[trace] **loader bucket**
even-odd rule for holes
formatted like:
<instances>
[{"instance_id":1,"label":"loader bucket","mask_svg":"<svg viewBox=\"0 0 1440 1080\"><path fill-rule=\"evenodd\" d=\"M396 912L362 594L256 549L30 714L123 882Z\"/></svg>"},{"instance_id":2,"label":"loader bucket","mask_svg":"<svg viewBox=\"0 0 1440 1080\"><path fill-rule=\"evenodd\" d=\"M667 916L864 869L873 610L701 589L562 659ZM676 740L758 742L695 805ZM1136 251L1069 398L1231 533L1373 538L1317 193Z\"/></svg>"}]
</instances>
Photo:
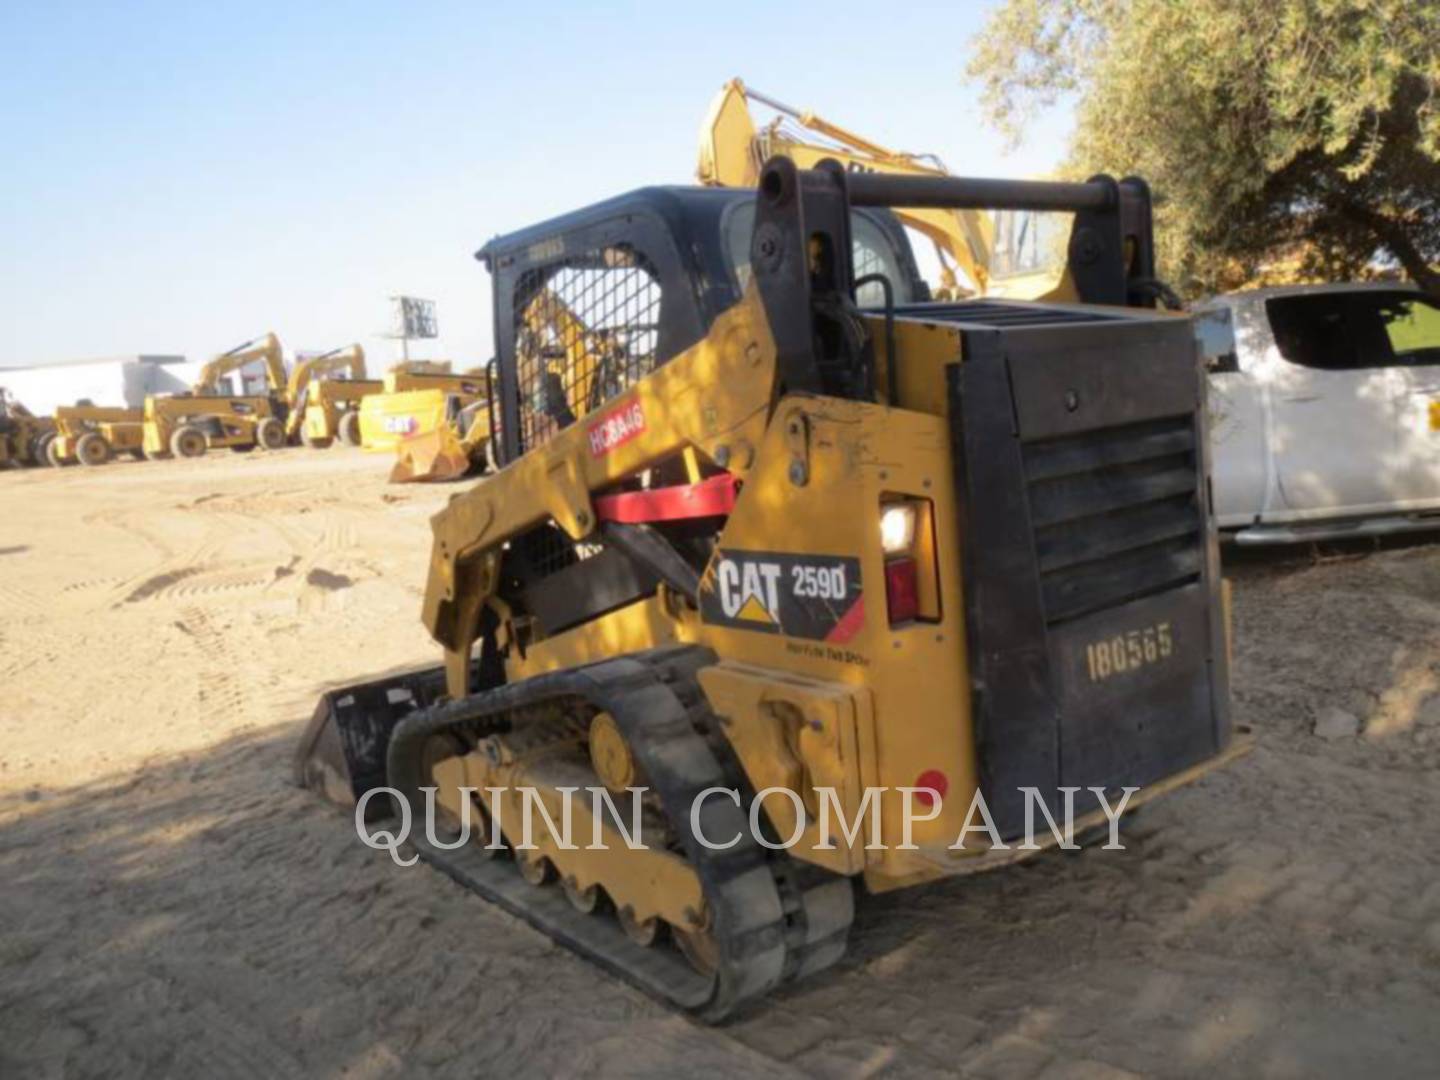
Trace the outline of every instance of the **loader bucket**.
<instances>
[{"instance_id":1,"label":"loader bucket","mask_svg":"<svg viewBox=\"0 0 1440 1080\"><path fill-rule=\"evenodd\" d=\"M448 424L402 439L397 446L397 459L390 476L390 483L400 483L418 481L442 481L460 479L470 470L470 455Z\"/></svg>"},{"instance_id":2,"label":"loader bucket","mask_svg":"<svg viewBox=\"0 0 1440 1080\"><path fill-rule=\"evenodd\" d=\"M352 812L361 796L369 789L386 786L386 757L391 734L398 723L411 713L434 703L445 694L444 668L432 667L324 693L302 736L294 761L295 782ZM389 809L388 800L374 797L365 807L368 821L385 816Z\"/></svg>"}]
</instances>

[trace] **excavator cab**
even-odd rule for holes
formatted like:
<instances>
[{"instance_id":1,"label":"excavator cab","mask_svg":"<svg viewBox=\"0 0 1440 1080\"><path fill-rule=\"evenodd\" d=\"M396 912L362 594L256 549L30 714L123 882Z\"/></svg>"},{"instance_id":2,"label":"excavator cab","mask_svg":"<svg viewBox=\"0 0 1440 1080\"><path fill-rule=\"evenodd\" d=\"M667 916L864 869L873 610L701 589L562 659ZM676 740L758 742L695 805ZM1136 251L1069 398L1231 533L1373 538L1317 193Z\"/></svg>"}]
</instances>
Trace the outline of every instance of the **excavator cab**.
<instances>
[{"instance_id":1,"label":"excavator cab","mask_svg":"<svg viewBox=\"0 0 1440 1080\"><path fill-rule=\"evenodd\" d=\"M1148 190L1138 179L1059 183L859 174L775 158L764 164L755 191L649 188L492 241L479 254L492 273L498 363L489 400L498 470L456 494L436 516L422 619L443 654L440 666L338 689L323 696L298 748L296 779L362 818L436 810L444 837L413 828L408 845L458 882L672 1005L713 1021L836 962L844 952L856 881L879 892L1002 866L1057 841L1032 831L1036 808L1082 832L1233 760L1246 746L1231 730L1224 628L1205 430L1204 382L1188 318L1157 312ZM1065 301L928 300L890 207L1072 212ZM640 793L634 838L573 792ZM601 847L518 832L531 799ZM986 806L984 840L966 842L977 802ZM468 842L451 825L472 815L485 824ZM828 807L846 824L844 838L825 828Z\"/></svg>"}]
</instances>

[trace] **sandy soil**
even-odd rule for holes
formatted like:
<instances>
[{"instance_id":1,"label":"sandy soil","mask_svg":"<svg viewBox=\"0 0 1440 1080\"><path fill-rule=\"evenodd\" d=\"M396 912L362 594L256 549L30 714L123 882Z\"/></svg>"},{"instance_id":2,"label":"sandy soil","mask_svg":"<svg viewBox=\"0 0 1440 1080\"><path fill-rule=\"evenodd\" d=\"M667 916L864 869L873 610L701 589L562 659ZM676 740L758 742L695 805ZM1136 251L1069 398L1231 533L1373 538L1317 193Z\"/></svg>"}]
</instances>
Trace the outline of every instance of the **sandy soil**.
<instances>
[{"instance_id":1,"label":"sandy soil","mask_svg":"<svg viewBox=\"0 0 1440 1080\"><path fill-rule=\"evenodd\" d=\"M300 452L0 476L0 1076L330 1076L750 1073L815 1076L1117 1077L1131 1075L1354 1076L1432 1073L1440 1047L1440 880L1432 838L1440 833L1440 546L1318 560L1306 555L1236 565L1236 718L1256 728L1260 748L1237 767L1160 802L1135 821L1126 853L1055 854L1002 873L862 901L850 952L838 970L776 996L767 1008L718 1030L696 1026L606 976L423 867L403 870L359 844L342 818L288 785L291 745L322 687L435 659L417 616L431 514L448 490L385 487L384 464L351 451ZM1327 740L1313 733L1315 720L1336 707L1360 722L1361 734Z\"/></svg>"}]
</instances>

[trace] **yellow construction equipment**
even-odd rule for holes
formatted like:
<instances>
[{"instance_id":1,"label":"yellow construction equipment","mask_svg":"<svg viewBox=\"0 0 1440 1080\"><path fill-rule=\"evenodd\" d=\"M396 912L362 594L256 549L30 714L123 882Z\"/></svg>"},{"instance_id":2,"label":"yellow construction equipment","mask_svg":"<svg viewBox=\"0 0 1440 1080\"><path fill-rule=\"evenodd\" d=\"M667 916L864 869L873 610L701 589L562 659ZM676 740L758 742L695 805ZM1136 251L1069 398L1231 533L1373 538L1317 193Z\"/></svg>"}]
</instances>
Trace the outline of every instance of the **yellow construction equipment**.
<instances>
[{"instance_id":1,"label":"yellow construction equipment","mask_svg":"<svg viewBox=\"0 0 1440 1080\"><path fill-rule=\"evenodd\" d=\"M4 388L0 388L0 467L41 465L46 463L46 448L49 440L54 437L54 421L48 417L37 417L23 405L11 397Z\"/></svg>"},{"instance_id":2,"label":"yellow construction equipment","mask_svg":"<svg viewBox=\"0 0 1440 1080\"><path fill-rule=\"evenodd\" d=\"M788 156L802 168L812 168L826 160L838 161L847 171L921 177L950 176L944 162L934 154L897 152L806 110L797 109L753 89L737 78L726 83L711 105L701 130L697 176L702 184L754 188L764 162L774 155ZM928 207L894 207L897 218L932 241L939 264L940 285L932 291L935 299L956 299L975 294L1062 300L1069 287L1058 282L1064 267L1064 253L1041 250L1039 244L1048 231L1045 216L1029 211L986 212ZM777 114L767 124L758 123L749 106L753 100ZM864 276L873 268L857 265L857 276Z\"/></svg>"},{"instance_id":3,"label":"yellow construction equipment","mask_svg":"<svg viewBox=\"0 0 1440 1080\"><path fill-rule=\"evenodd\" d=\"M929 177L950 175L936 155L896 152L806 110L796 109L746 86L738 77L727 82L712 103L702 128L697 176L702 184L754 189L765 161L776 155L788 156L802 168L813 168L823 160L836 160L850 171ZM940 300L987 292L993 228L989 215L969 210L919 207L896 209L899 219L932 240L940 263L941 283L935 294ZM767 125L758 125L749 105L752 100L774 110L777 116ZM955 270L964 274L969 285L962 285Z\"/></svg>"},{"instance_id":4,"label":"yellow construction equipment","mask_svg":"<svg viewBox=\"0 0 1440 1080\"><path fill-rule=\"evenodd\" d=\"M297 361L287 381L286 399L289 409L286 425L286 436L293 442L297 437L307 448L329 447L337 437L344 445L359 446L359 410L364 397L383 391L382 381L366 379L366 359L363 347L358 343L320 355Z\"/></svg>"},{"instance_id":5,"label":"yellow construction equipment","mask_svg":"<svg viewBox=\"0 0 1440 1080\"><path fill-rule=\"evenodd\" d=\"M445 424L452 408L448 401L453 395L462 409L485 395L485 376L483 368L452 374L448 362L433 362L399 364L385 375L381 391L367 396L361 403L358 424L361 446L367 450L396 453L402 440L421 436L436 430Z\"/></svg>"},{"instance_id":6,"label":"yellow construction equipment","mask_svg":"<svg viewBox=\"0 0 1440 1080\"><path fill-rule=\"evenodd\" d=\"M411 392L428 398L415 406L416 412L426 414L438 407L445 415L420 422L420 434L402 436L396 447L397 459L389 478L392 483L455 480L489 468L492 429L488 399L484 398L464 404L460 395L431 390Z\"/></svg>"},{"instance_id":7,"label":"yellow construction equipment","mask_svg":"<svg viewBox=\"0 0 1440 1080\"><path fill-rule=\"evenodd\" d=\"M144 410L139 408L96 406L85 400L74 405L57 407L54 414L55 436L46 442L45 455L47 463L55 467L77 463L92 467L107 463L119 452L126 452L138 457L142 455Z\"/></svg>"},{"instance_id":8,"label":"yellow construction equipment","mask_svg":"<svg viewBox=\"0 0 1440 1080\"><path fill-rule=\"evenodd\" d=\"M1189 318L1155 312L1149 193L1140 180L1049 183L805 170L778 156L761 170L757 189L648 188L491 241L479 254L491 273L496 321L494 472L459 493L437 514L421 619L444 653L441 666L335 690L323 697L297 751L297 780L347 807L357 825L390 817L375 844L411 854L663 1000L712 1021L834 963L844 952L857 881L878 892L1002 866L1062 841L1069 808L1077 835L1232 760L1249 745L1231 729L1225 633L1205 434L1205 389ZM1086 243L1072 245L1067 303L927 302L895 207L1072 212ZM532 308L554 295L574 316L569 338L559 341ZM868 293L855 266L887 268Z\"/></svg>"},{"instance_id":9,"label":"yellow construction equipment","mask_svg":"<svg viewBox=\"0 0 1440 1080\"><path fill-rule=\"evenodd\" d=\"M286 375L280 342L272 332L222 353L206 364L189 394L147 396L144 407L143 452L150 459L203 456L209 448L225 447L244 452L258 447L272 451L285 446ZM261 395L231 394L221 380L256 360L264 364L267 392Z\"/></svg>"}]
</instances>

